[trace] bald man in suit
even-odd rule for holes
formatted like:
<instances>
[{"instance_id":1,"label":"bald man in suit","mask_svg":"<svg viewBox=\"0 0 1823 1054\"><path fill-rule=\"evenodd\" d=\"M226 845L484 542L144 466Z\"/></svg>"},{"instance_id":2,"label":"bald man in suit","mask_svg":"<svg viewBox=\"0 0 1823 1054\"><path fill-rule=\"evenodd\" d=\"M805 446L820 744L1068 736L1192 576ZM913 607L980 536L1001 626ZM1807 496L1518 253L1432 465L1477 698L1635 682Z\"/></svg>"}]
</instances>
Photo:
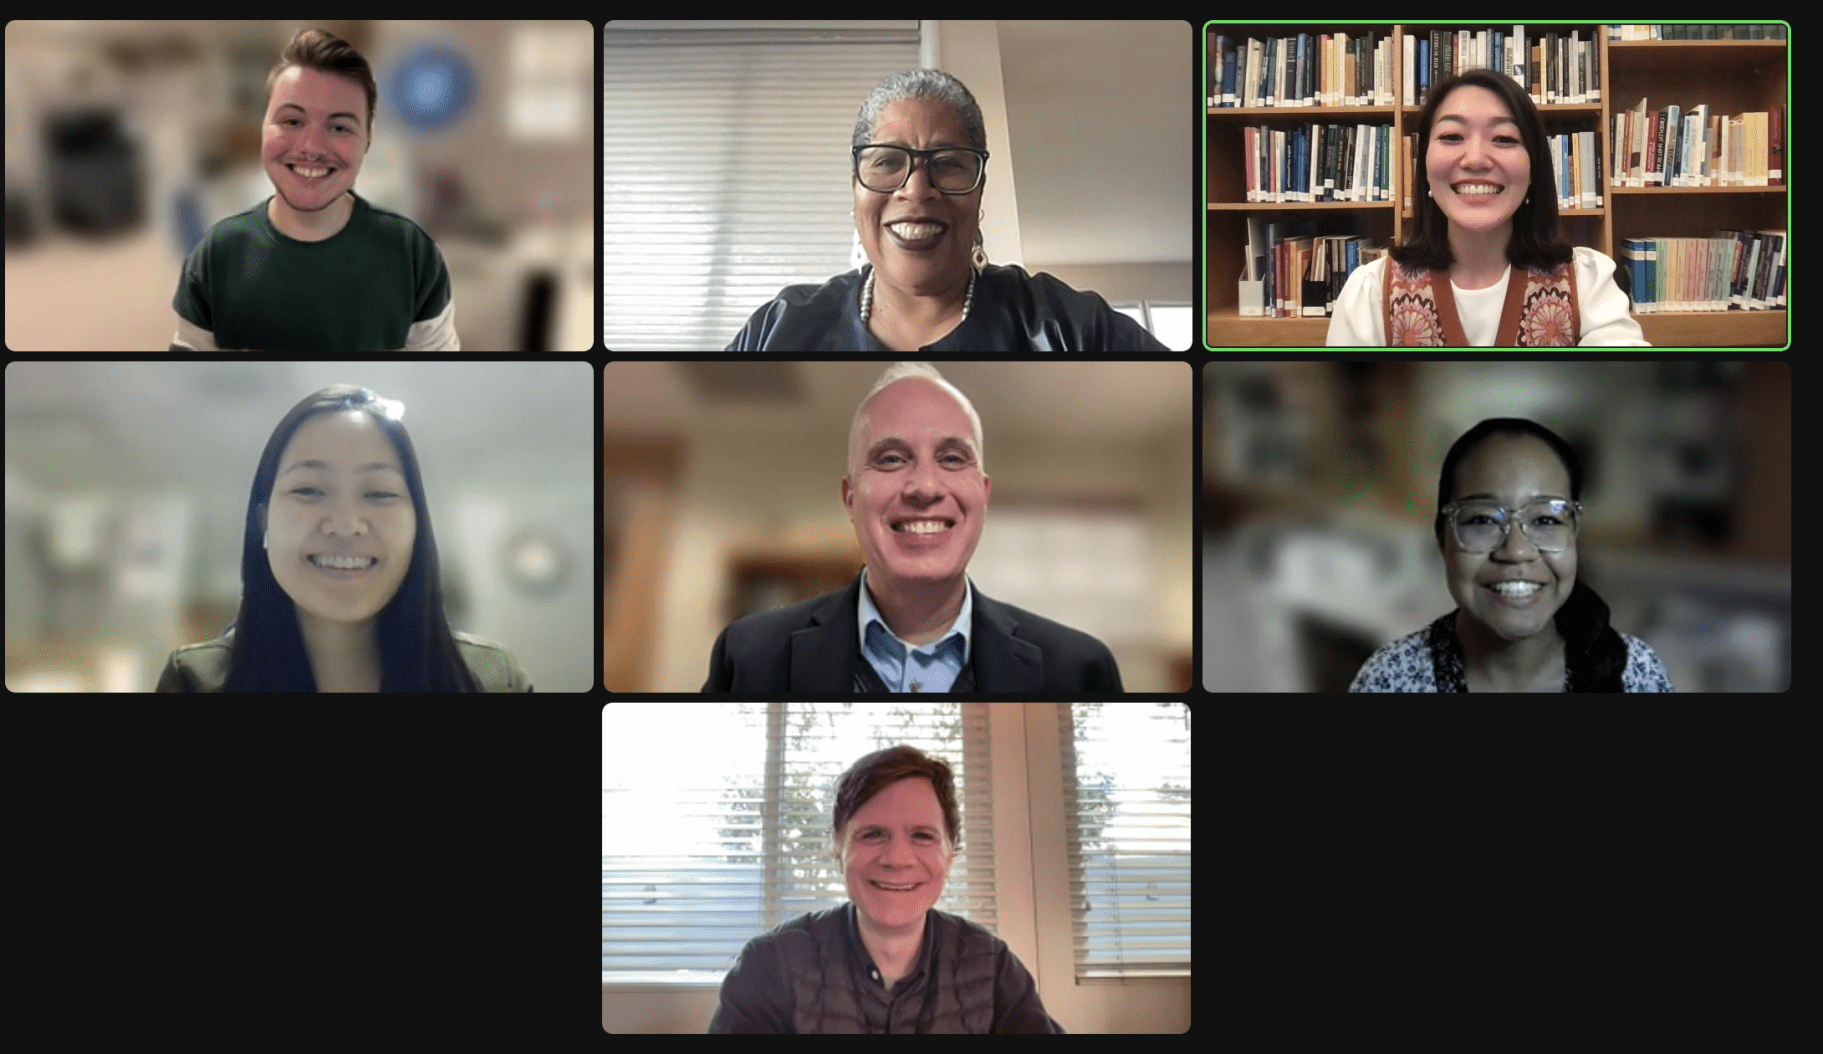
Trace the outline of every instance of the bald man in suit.
<instances>
[{"instance_id":1,"label":"bald man in suit","mask_svg":"<svg viewBox=\"0 0 1823 1054\"><path fill-rule=\"evenodd\" d=\"M980 419L966 397L926 363L900 363L887 369L858 407L849 436L848 473L841 482L842 499L867 562L860 576L844 590L735 621L716 640L704 692L853 694L887 692L1027 693L1121 693L1119 670L1107 647L1086 633L987 597L974 588L965 571L985 524L992 482L985 472Z\"/></svg>"}]
</instances>

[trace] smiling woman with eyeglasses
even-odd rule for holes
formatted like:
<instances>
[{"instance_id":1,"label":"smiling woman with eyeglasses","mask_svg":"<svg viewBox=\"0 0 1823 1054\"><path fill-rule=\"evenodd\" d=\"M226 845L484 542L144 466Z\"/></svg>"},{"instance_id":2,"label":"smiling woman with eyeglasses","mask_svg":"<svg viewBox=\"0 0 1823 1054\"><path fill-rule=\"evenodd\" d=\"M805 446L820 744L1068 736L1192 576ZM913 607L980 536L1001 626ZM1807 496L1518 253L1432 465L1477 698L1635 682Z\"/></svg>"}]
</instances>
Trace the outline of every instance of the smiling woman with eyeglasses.
<instances>
[{"instance_id":1,"label":"smiling woman with eyeglasses","mask_svg":"<svg viewBox=\"0 0 1823 1054\"><path fill-rule=\"evenodd\" d=\"M1673 687L1660 659L1647 643L1610 627L1608 605L1578 577L1577 539L1582 519L1580 464L1569 444L1552 431L1529 420L1500 418L1482 421L1455 442L1443 461L1434 529L1445 564L1448 588L1459 606L1424 629L1379 648L1361 668L1349 690L1402 692L1577 691L1672 692Z\"/></svg>"},{"instance_id":2,"label":"smiling woman with eyeglasses","mask_svg":"<svg viewBox=\"0 0 1823 1054\"><path fill-rule=\"evenodd\" d=\"M1052 276L987 263L980 227L989 156L982 112L967 88L953 76L934 69L913 69L889 76L875 88L861 107L851 141L851 176L857 239L869 263L821 285L792 285L755 313L725 351L1169 351L1137 323L1112 309L1098 294L1075 291Z\"/></svg>"}]
</instances>

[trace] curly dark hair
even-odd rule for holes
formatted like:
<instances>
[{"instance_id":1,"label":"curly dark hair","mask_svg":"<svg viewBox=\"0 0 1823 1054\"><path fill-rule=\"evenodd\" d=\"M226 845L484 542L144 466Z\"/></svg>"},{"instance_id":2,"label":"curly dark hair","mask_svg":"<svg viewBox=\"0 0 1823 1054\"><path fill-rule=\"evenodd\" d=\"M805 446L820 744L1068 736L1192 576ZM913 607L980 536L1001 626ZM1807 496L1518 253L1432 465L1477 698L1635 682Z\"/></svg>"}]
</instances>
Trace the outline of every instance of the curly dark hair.
<instances>
[{"instance_id":1,"label":"curly dark hair","mask_svg":"<svg viewBox=\"0 0 1823 1054\"><path fill-rule=\"evenodd\" d=\"M960 842L960 820L952 768L944 760L929 756L916 748L902 744L869 754L856 761L843 775L837 784L832 827L832 843L839 846L842 833L848 821L862 805L892 783L911 777L924 777L930 780L941 808L951 848Z\"/></svg>"},{"instance_id":2,"label":"curly dark hair","mask_svg":"<svg viewBox=\"0 0 1823 1054\"><path fill-rule=\"evenodd\" d=\"M1609 607L1579 574L1570 595L1556 613L1553 621L1564 642L1571 689L1578 692L1620 692L1627 658L1627 645L1609 623ZM1571 501L1580 500L1583 481L1583 468L1571 445L1549 428L1527 419L1497 418L1481 421L1458 438L1446 454L1440 474L1434 530L1440 550L1444 547L1445 518L1441 510L1454 496L1456 472L1461 461L1481 442L1495 435L1528 435L1547 443L1564 466L1569 477Z\"/></svg>"}]
</instances>

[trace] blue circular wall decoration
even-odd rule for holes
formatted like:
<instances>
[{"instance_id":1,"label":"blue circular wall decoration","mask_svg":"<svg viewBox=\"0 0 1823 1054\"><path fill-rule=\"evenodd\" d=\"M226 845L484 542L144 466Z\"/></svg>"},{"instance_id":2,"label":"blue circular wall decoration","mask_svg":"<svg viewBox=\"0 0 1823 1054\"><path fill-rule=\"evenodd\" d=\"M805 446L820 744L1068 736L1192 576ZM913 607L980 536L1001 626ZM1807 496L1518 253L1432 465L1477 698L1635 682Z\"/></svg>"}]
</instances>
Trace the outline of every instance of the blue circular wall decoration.
<instances>
[{"instance_id":1,"label":"blue circular wall decoration","mask_svg":"<svg viewBox=\"0 0 1823 1054\"><path fill-rule=\"evenodd\" d=\"M468 110L474 100L476 80L472 66L464 55L448 45L430 44L415 49L396 67L389 81L388 100L409 128L424 133L439 133L455 122Z\"/></svg>"}]
</instances>

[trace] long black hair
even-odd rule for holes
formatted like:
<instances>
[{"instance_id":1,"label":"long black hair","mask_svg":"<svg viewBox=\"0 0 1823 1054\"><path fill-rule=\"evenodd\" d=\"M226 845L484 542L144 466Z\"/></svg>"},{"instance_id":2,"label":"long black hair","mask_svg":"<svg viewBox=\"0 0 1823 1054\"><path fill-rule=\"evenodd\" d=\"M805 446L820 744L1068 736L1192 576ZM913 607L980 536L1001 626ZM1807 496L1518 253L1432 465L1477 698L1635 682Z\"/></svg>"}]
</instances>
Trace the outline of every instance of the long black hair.
<instances>
[{"instance_id":1,"label":"long black hair","mask_svg":"<svg viewBox=\"0 0 1823 1054\"><path fill-rule=\"evenodd\" d=\"M1609 623L1609 607L1584 581L1580 569L1571 594L1555 614L1554 623L1565 644L1566 663L1573 692L1622 692L1622 675L1627 659L1627 645ZM1529 435L1544 441L1553 451L1568 472L1571 501L1579 501L1584 477L1581 463L1570 444L1548 428L1528 419L1496 418L1481 421L1458 438L1446 454L1440 474L1434 531L1440 550L1444 548L1445 517L1441 510L1454 496L1456 474L1460 461L1485 439L1497 435Z\"/></svg>"},{"instance_id":2,"label":"long black hair","mask_svg":"<svg viewBox=\"0 0 1823 1054\"><path fill-rule=\"evenodd\" d=\"M1522 142L1530 160L1531 178L1527 203L1521 205L1512 218L1512 234L1507 247L1507 259L1514 267L1547 270L1572 260L1573 249L1559 230L1554 170L1542 118L1526 92L1509 76L1478 67L1444 79L1430 88L1421 114L1412 193L1415 224L1404 245L1390 249L1394 260L1406 266L1445 271L1454 261L1448 238L1448 219L1431 195L1426 160L1435 118L1443 100L1457 87L1472 86L1488 89L1502 98L1518 125Z\"/></svg>"},{"instance_id":3,"label":"long black hair","mask_svg":"<svg viewBox=\"0 0 1823 1054\"><path fill-rule=\"evenodd\" d=\"M445 612L438 553L414 447L400 420L387 410L387 402L369 388L343 384L322 389L297 403L276 425L257 464L246 511L242 564L242 597L231 640L231 660L223 691L315 691L316 685L303 644L294 603L274 578L263 543L265 513L283 452L298 428L314 415L355 410L369 413L389 439L400 460L416 516L416 533L412 555L404 578L394 596L376 616L384 692L472 692L481 690L457 649Z\"/></svg>"}]
</instances>

